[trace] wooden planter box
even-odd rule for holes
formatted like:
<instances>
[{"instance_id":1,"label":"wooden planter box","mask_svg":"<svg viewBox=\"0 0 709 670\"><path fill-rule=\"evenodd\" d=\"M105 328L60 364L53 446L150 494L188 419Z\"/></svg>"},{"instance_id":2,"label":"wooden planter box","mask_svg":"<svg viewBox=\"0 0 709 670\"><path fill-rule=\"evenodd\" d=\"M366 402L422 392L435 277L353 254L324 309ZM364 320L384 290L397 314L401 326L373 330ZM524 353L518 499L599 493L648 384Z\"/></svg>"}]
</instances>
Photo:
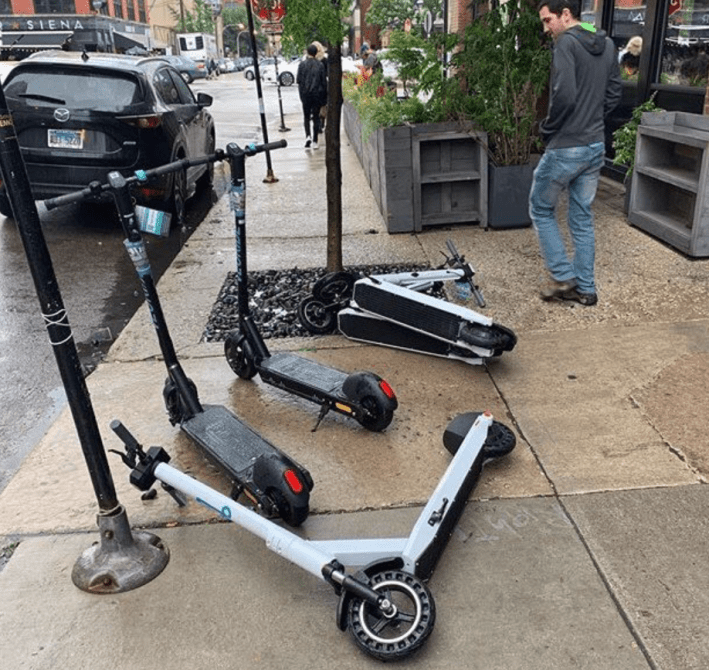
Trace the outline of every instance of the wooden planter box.
<instances>
[{"instance_id":1,"label":"wooden planter box","mask_svg":"<svg viewBox=\"0 0 709 670\"><path fill-rule=\"evenodd\" d=\"M472 124L453 123L419 124L379 129L363 141L360 120L354 108L347 102L342 106L345 131L361 163L368 181L390 233L417 232L429 226L471 223L487 225L487 175L486 134L474 128Z\"/></svg>"},{"instance_id":2,"label":"wooden planter box","mask_svg":"<svg viewBox=\"0 0 709 670\"><path fill-rule=\"evenodd\" d=\"M631 223L693 257L709 257L709 126L709 118L703 115L675 112L657 112L643 114L637 137L635 162L630 193L628 217Z\"/></svg>"}]
</instances>

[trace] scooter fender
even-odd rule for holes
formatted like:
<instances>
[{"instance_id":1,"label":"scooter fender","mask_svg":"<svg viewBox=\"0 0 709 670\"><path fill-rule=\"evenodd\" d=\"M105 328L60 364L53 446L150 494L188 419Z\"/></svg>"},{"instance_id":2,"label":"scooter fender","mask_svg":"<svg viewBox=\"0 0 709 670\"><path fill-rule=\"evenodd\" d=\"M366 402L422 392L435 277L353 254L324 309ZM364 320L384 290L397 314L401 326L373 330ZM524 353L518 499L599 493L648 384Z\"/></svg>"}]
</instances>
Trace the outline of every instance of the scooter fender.
<instances>
[{"instance_id":1,"label":"scooter fender","mask_svg":"<svg viewBox=\"0 0 709 670\"><path fill-rule=\"evenodd\" d=\"M371 396L377 399L378 403L385 410L396 410L398 406L398 401L392 388L387 382L377 375L371 372L366 372L358 371L347 376L342 386L343 392L347 398L357 403L361 403L362 399Z\"/></svg>"},{"instance_id":2,"label":"scooter fender","mask_svg":"<svg viewBox=\"0 0 709 670\"><path fill-rule=\"evenodd\" d=\"M282 491L290 503L297 506L308 504L310 492L314 485L312 477L309 472L281 454L274 453L260 455L253 464L252 477L254 484L264 493L270 489L274 489Z\"/></svg>"}]
</instances>

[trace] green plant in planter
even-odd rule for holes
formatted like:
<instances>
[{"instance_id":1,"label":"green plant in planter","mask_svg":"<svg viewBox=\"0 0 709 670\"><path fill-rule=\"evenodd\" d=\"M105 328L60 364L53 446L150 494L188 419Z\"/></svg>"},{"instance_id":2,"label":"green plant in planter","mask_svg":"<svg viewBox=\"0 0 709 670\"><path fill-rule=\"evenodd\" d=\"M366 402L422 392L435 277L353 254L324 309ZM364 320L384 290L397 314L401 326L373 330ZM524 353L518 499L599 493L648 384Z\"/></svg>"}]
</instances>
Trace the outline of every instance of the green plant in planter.
<instances>
[{"instance_id":1,"label":"green plant in planter","mask_svg":"<svg viewBox=\"0 0 709 670\"><path fill-rule=\"evenodd\" d=\"M536 10L522 0L517 4L511 0L502 7L489 11L467 28L460 51L453 56L452 61L459 90L451 99L455 100L456 112L460 117L474 120L488 135L490 158L498 165L516 165L528 163L533 150L541 146L537 131L538 115L538 102L548 83L551 63L551 51Z\"/></svg>"},{"instance_id":2,"label":"green plant in planter","mask_svg":"<svg viewBox=\"0 0 709 670\"><path fill-rule=\"evenodd\" d=\"M646 112L662 111L654 102L656 94L654 93L649 99L634 109L630 120L613 132L613 143L614 153L613 164L627 166L627 171L625 177L626 183L630 179L634 166L638 128L641 122L642 114Z\"/></svg>"}]
</instances>

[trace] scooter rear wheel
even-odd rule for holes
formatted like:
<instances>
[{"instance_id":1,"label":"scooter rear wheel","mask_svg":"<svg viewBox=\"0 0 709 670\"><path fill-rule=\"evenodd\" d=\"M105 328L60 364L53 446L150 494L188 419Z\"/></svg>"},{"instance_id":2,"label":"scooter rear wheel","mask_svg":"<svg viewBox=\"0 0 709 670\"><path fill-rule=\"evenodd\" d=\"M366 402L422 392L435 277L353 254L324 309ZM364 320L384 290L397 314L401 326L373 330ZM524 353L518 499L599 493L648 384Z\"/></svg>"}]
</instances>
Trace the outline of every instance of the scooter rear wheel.
<instances>
[{"instance_id":1,"label":"scooter rear wheel","mask_svg":"<svg viewBox=\"0 0 709 670\"><path fill-rule=\"evenodd\" d=\"M358 422L365 428L373 432L380 432L389 426L393 418L393 410L386 409L377 399L375 396L367 396L361 399L361 404L366 413L359 417Z\"/></svg>"},{"instance_id":2,"label":"scooter rear wheel","mask_svg":"<svg viewBox=\"0 0 709 670\"><path fill-rule=\"evenodd\" d=\"M301 506L295 506L290 504L282 491L272 488L267 493L273 502L277 510L279 517L287 524L292 527L298 527L306 520L309 514L309 505Z\"/></svg>"},{"instance_id":3,"label":"scooter rear wheel","mask_svg":"<svg viewBox=\"0 0 709 670\"><path fill-rule=\"evenodd\" d=\"M510 453L516 445L516 437L513 431L500 422L493 420L488 430L487 436L483 446L483 453L486 458L496 458L504 456ZM481 412L468 412L458 416L449 423L444 433L443 441L445 447L452 456L456 454L463 440L475 421L480 416Z\"/></svg>"},{"instance_id":4,"label":"scooter rear wheel","mask_svg":"<svg viewBox=\"0 0 709 670\"><path fill-rule=\"evenodd\" d=\"M498 356L505 351L511 351L514 347L517 340L515 335L510 329L494 324L490 326L485 326L473 323L463 326L460 332L460 336L463 341L473 346L493 350L493 356Z\"/></svg>"},{"instance_id":5,"label":"scooter rear wheel","mask_svg":"<svg viewBox=\"0 0 709 670\"><path fill-rule=\"evenodd\" d=\"M225 356L233 372L242 379L250 380L256 375L257 371L251 347L246 339L238 330L234 330L227 335L224 346Z\"/></svg>"},{"instance_id":6,"label":"scooter rear wheel","mask_svg":"<svg viewBox=\"0 0 709 670\"><path fill-rule=\"evenodd\" d=\"M424 644L432 632L435 622L435 603L429 590L422 581L412 574L398 570L384 570L371 575L369 579L369 586L389 600L395 609L390 613L383 612L375 606L355 596L349 602L347 613L347 626L354 638L356 644L369 655L383 662L407 658Z\"/></svg>"}]
</instances>

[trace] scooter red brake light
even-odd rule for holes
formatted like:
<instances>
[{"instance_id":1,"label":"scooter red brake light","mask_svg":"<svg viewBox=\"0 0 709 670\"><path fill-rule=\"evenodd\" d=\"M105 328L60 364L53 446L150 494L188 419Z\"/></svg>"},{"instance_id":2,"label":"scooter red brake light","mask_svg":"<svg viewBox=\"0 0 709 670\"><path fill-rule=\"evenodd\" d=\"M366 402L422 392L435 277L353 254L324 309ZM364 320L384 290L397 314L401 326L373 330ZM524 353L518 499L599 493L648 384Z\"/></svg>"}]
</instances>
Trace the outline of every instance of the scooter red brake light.
<instances>
[{"instance_id":1,"label":"scooter red brake light","mask_svg":"<svg viewBox=\"0 0 709 670\"><path fill-rule=\"evenodd\" d=\"M295 471L291 469L287 469L284 474L284 478L289 487L293 493L297 495L303 492L303 485Z\"/></svg>"},{"instance_id":2,"label":"scooter red brake light","mask_svg":"<svg viewBox=\"0 0 709 670\"><path fill-rule=\"evenodd\" d=\"M396 397L394 392L390 385L384 380L380 380L379 385L381 389L387 397L391 399L395 399Z\"/></svg>"}]
</instances>

